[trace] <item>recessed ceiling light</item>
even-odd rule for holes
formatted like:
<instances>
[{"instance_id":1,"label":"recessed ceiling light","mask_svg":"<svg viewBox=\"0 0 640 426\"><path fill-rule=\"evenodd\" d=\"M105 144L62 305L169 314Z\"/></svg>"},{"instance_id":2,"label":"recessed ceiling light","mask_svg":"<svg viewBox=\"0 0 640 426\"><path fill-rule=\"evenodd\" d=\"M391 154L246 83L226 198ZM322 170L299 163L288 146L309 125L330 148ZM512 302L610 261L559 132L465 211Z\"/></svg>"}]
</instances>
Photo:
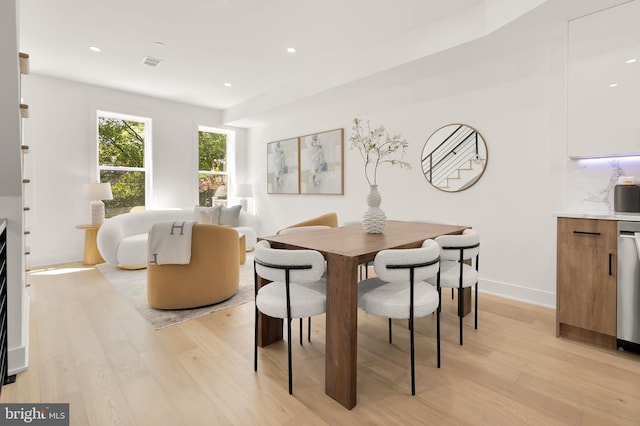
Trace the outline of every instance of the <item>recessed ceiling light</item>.
<instances>
[{"instance_id":1,"label":"recessed ceiling light","mask_svg":"<svg viewBox=\"0 0 640 426\"><path fill-rule=\"evenodd\" d=\"M627 60L626 63L629 64L634 63L638 60L635 58L631 58Z\"/></svg>"},{"instance_id":2,"label":"recessed ceiling light","mask_svg":"<svg viewBox=\"0 0 640 426\"><path fill-rule=\"evenodd\" d=\"M100 52L101 50L101 49L95 46L89 46L89 50L93 51L94 52Z\"/></svg>"},{"instance_id":3,"label":"recessed ceiling light","mask_svg":"<svg viewBox=\"0 0 640 426\"><path fill-rule=\"evenodd\" d=\"M613 83L609 84L609 87L613 88L618 86L618 83Z\"/></svg>"},{"instance_id":4,"label":"recessed ceiling light","mask_svg":"<svg viewBox=\"0 0 640 426\"><path fill-rule=\"evenodd\" d=\"M232 85L230 82L226 82L225 81L224 86L229 87L233 86Z\"/></svg>"},{"instance_id":5,"label":"recessed ceiling light","mask_svg":"<svg viewBox=\"0 0 640 426\"><path fill-rule=\"evenodd\" d=\"M156 40L155 45L159 47L164 47L165 45L165 43L158 41L157 42Z\"/></svg>"},{"instance_id":6,"label":"recessed ceiling light","mask_svg":"<svg viewBox=\"0 0 640 426\"><path fill-rule=\"evenodd\" d=\"M296 52L296 48L292 47L288 47L287 50L288 53L294 53Z\"/></svg>"}]
</instances>

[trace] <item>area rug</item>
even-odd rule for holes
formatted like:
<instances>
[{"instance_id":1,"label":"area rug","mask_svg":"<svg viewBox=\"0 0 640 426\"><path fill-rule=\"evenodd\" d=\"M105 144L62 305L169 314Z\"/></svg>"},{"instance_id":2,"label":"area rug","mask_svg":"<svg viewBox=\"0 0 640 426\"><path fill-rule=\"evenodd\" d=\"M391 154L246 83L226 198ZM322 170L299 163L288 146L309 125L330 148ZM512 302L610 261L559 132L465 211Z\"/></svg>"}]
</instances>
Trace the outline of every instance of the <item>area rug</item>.
<instances>
[{"instance_id":1,"label":"area rug","mask_svg":"<svg viewBox=\"0 0 640 426\"><path fill-rule=\"evenodd\" d=\"M124 270L108 264L101 264L97 266L107 280L127 301L131 303L144 318L156 329L164 328L188 320L192 319L223 309L239 305L254 300L253 252L248 252L245 264L240 266L240 280L238 292L228 300L217 304L195 309L171 310L159 310L150 307L147 302L147 269L137 270Z\"/></svg>"}]
</instances>

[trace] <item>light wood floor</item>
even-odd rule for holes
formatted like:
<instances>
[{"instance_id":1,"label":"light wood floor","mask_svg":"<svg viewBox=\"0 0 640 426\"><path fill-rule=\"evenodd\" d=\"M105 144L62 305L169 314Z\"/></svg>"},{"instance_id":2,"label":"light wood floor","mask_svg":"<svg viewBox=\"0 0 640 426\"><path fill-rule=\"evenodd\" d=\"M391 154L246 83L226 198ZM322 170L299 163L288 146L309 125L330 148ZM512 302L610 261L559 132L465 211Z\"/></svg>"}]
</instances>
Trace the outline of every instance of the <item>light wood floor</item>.
<instances>
[{"instance_id":1,"label":"light wood floor","mask_svg":"<svg viewBox=\"0 0 640 426\"><path fill-rule=\"evenodd\" d=\"M358 343L358 405L350 412L324 394L324 317L313 319L312 344L294 345L294 396L287 394L286 345L282 343L260 350L258 373L252 370L253 326L253 303L249 303L156 331L92 267L83 271L81 265L66 265L67 269L49 270L50 275L31 275L30 370L18 375L17 383L3 387L0 402L70 402L71 425L291 425L390 424L587 425L640 424L640 356L555 338L555 311L485 295L480 298L479 329L474 331L472 314L465 321L465 345L459 347L454 302L444 292L442 327L442 369L435 367L435 318L421 318L417 324L417 396L410 396L408 334L404 322L396 323L393 346L387 343L386 320L360 312Z\"/></svg>"}]
</instances>

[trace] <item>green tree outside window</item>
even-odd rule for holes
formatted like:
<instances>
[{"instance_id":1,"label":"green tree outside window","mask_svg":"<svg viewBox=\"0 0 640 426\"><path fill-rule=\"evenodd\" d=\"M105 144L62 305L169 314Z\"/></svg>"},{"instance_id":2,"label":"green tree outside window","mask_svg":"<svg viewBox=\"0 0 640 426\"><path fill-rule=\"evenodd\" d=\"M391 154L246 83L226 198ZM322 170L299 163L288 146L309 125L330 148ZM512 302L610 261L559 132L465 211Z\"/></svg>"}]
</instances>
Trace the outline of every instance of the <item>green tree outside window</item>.
<instances>
[{"instance_id":1,"label":"green tree outside window","mask_svg":"<svg viewBox=\"0 0 640 426\"><path fill-rule=\"evenodd\" d=\"M226 200L227 196L226 190L228 181L227 178L227 136L223 134L206 131L199 131L199 138L198 142L199 150L199 205L204 206L211 206L214 195L217 199Z\"/></svg>"},{"instance_id":2,"label":"green tree outside window","mask_svg":"<svg viewBox=\"0 0 640 426\"><path fill-rule=\"evenodd\" d=\"M105 200L106 217L111 217L129 211L132 206L145 206L145 122L121 119L104 115L98 117L98 157L101 182L110 182L114 200Z\"/></svg>"}]
</instances>

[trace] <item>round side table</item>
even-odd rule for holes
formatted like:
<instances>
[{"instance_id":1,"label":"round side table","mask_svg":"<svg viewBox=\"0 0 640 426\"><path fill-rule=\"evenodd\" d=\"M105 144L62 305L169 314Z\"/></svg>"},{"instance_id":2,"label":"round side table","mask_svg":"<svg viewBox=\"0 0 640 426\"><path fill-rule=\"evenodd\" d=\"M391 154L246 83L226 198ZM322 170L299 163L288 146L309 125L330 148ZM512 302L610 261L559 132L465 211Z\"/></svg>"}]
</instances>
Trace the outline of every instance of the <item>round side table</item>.
<instances>
[{"instance_id":1,"label":"round side table","mask_svg":"<svg viewBox=\"0 0 640 426\"><path fill-rule=\"evenodd\" d=\"M97 264L104 263L104 259L100 255L97 245L97 233L101 225L94 225L84 224L82 225L77 225L76 228L85 230L85 238L84 247L83 264L88 265L93 265Z\"/></svg>"}]
</instances>

